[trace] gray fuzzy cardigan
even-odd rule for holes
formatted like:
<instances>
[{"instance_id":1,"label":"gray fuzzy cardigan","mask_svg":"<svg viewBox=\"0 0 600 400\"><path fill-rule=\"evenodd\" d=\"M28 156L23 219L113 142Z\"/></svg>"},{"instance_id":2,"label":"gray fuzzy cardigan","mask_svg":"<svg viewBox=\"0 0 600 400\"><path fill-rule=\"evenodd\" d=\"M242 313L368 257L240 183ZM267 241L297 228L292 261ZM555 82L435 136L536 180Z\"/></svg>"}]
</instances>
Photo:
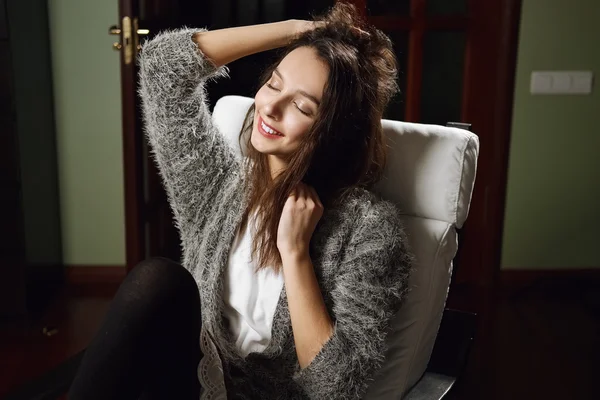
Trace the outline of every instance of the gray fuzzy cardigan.
<instances>
[{"instance_id":1,"label":"gray fuzzy cardigan","mask_svg":"<svg viewBox=\"0 0 600 400\"><path fill-rule=\"evenodd\" d=\"M335 324L334 333L309 365L301 370L297 359L285 287L281 293L274 317L271 342L264 351L251 353L245 358L238 354L223 313L223 282L229 251L245 208L243 163L213 123L206 99L204 86L208 79L228 75L225 67L217 68L205 57L192 40L193 33L204 29L183 29L163 32L144 44L139 60L139 76L145 131L161 174L180 234L183 251L183 265L195 276L200 292L203 328L213 337L223 364L225 382L229 399L360 399L384 359L386 337L391 317L405 296L411 262L399 210L392 203L382 200L371 191L355 188L339 207L325 210L311 240L310 254L326 306Z\"/></svg>"}]
</instances>

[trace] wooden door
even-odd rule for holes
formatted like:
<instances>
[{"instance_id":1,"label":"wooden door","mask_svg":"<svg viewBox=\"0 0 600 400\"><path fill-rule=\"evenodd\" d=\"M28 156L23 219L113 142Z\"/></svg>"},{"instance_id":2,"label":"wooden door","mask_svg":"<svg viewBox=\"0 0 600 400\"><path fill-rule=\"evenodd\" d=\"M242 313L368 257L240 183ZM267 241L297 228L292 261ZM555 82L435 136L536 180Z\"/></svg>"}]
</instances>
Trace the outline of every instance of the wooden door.
<instances>
[{"instance_id":1,"label":"wooden door","mask_svg":"<svg viewBox=\"0 0 600 400\"><path fill-rule=\"evenodd\" d=\"M494 278L499 269L510 126L520 0L352 0L369 19L392 38L401 69L400 80L401 94L393 100L386 114L387 118L426 123L468 122L479 136L481 143L478 172L469 219L460 233L460 244L449 304L473 311L483 311L485 303L482 296L492 291ZM188 25L213 29L293 18L308 18L311 11L320 12L332 4L334 0L311 0L307 2L251 0L207 0L119 0L121 25L133 32L127 42L123 38L126 29L121 29L122 47L121 52L127 253L127 264L130 268L145 257L156 254L177 259L179 250L177 236L160 182L153 164L150 160L141 129L135 60L139 40L136 29L148 29L150 36L163 29ZM209 84L208 92L212 105L220 97L227 94L254 95L257 76L273 54L266 52L231 63L231 79ZM127 63L127 47L134 59Z\"/></svg>"},{"instance_id":2,"label":"wooden door","mask_svg":"<svg viewBox=\"0 0 600 400\"><path fill-rule=\"evenodd\" d=\"M459 252L456 259L449 305L476 312L484 312L488 307L489 293L493 293L495 277L499 270L509 138L510 130L518 24L520 12L520 0L353 0L373 24L388 34L392 39L401 69L400 80L401 93L393 100L386 114L386 118L444 125L448 122L463 122L472 124L472 129L480 138L480 152L477 177L468 221L459 233Z\"/></svg>"}]
</instances>

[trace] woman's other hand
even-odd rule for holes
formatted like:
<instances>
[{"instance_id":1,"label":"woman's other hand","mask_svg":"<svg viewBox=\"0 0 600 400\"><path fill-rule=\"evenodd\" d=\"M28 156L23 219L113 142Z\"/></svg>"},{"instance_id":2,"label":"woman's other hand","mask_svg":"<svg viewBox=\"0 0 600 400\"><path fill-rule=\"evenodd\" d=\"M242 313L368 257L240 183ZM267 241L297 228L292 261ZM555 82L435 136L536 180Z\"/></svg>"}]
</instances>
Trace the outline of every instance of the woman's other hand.
<instances>
[{"instance_id":1,"label":"woman's other hand","mask_svg":"<svg viewBox=\"0 0 600 400\"><path fill-rule=\"evenodd\" d=\"M308 254L310 241L317 224L322 216L324 208L315 189L301 182L297 185L288 198L284 206L278 227L277 240L277 246L280 252L282 259L291 256L300 256Z\"/></svg>"}]
</instances>

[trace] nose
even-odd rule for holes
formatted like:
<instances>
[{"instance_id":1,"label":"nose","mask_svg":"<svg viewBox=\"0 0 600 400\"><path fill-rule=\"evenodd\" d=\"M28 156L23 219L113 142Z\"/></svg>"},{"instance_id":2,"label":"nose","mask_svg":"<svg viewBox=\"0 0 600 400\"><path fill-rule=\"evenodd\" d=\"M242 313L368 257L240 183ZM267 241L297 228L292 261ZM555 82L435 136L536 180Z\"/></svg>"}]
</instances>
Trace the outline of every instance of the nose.
<instances>
[{"instance_id":1,"label":"nose","mask_svg":"<svg viewBox=\"0 0 600 400\"><path fill-rule=\"evenodd\" d=\"M264 113L270 118L276 121L279 121L282 115L282 102L277 98L275 98L264 106L263 109Z\"/></svg>"}]
</instances>

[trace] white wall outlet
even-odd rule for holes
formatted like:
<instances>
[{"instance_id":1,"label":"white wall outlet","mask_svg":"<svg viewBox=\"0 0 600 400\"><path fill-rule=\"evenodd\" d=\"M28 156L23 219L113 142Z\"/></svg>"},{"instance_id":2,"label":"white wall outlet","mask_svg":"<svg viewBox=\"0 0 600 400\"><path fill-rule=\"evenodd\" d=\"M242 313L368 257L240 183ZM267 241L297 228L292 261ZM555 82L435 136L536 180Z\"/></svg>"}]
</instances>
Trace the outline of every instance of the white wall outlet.
<instances>
[{"instance_id":1,"label":"white wall outlet","mask_svg":"<svg viewBox=\"0 0 600 400\"><path fill-rule=\"evenodd\" d=\"M593 82L593 71L533 71L531 75L530 90L531 94L591 94Z\"/></svg>"}]
</instances>

